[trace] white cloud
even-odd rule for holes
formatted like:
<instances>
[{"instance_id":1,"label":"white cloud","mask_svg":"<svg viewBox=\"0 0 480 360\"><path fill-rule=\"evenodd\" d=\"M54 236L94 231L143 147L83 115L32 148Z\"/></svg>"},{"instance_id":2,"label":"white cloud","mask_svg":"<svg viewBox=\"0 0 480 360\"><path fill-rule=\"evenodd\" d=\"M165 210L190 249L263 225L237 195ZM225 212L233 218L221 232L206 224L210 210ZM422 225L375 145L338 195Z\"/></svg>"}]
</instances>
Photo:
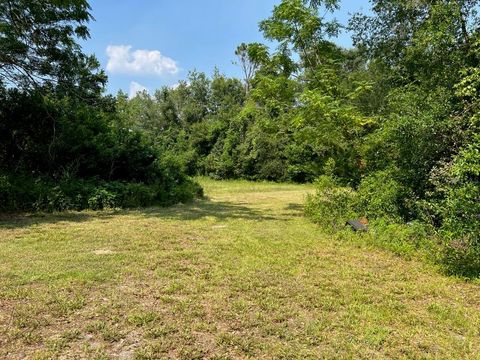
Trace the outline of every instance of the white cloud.
<instances>
[{"instance_id":1,"label":"white cloud","mask_svg":"<svg viewBox=\"0 0 480 360\"><path fill-rule=\"evenodd\" d=\"M139 93L146 91L148 92L148 89L144 86L134 81L133 80L130 84L129 97L131 99L133 98Z\"/></svg>"},{"instance_id":2,"label":"white cloud","mask_svg":"<svg viewBox=\"0 0 480 360\"><path fill-rule=\"evenodd\" d=\"M179 72L179 68L177 62L171 58L163 55L157 50L138 50L132 51L132 46L126 45L109 45L106 51L109 59L107 65L107 70L111 73L135 75L152 75L161 76L167 74L173 75Z\"/></svg>"}]
</instances>

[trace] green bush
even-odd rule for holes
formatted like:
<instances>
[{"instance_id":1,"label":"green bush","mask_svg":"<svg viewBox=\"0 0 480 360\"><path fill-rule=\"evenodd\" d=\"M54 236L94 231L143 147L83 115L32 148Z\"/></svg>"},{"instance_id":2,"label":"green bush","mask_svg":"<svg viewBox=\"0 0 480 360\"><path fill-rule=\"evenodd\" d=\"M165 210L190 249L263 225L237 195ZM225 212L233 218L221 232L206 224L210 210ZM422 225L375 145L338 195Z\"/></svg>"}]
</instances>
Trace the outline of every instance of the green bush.
<instances>
[{"instance_id":1,"label":"green bush","mask_svg":"<svg viewBox=\"0 0 480 360\"><path fill-rule=\"evenodd\" d=\"M203 189L199 184L193 181L187 181L182 183L175 186L171 195L171 200L175 199L177 201L182 203L186 203L191 201L195 198L200 198L204 196Z\"/></svg>"},{"instance_id":2,"label":"green bush","mask_svg":"<svg viewBox=\"0 0 480 360\"><path fill-rule=\"evenodd\" d=\"M326 225L341 226L350 218L359 217L366 217L371 220L376 219L384 219L390 222L400 222L406 212L403 201L407 196L407 189L397 182L389 171L380 171L364 178L357 191L347 186L343 186L336 181L333 176L321 176L316 182L317 194L308 196L306 206L306 214L316 222Z\"/></svg>"},{"instance_id":3,"label":"green bush","mask_svg":"<svg viewBox=\"0 0 480 360\"><path fill-rule=\"evenodd\" d=\"M448 274L464 276L471 278L478 277L480 273L480 244L479 239L469 235L465 235L461 237L456 236L452 237L443 236L444 242L440 254L440 260L443 265L445 270Z\"/></svg>"},{"instance_id":4,"label":"green bush","mask_svg":"<svg viewBox=\"0 0 480 360\"><path fill-rule=\"evenodd\" d=\"M434 259L439 250L433 238L434 232L432 227L419 221L411 222L407 224L400 222L400 213L398 204L404 189L393 180L385 173L378 173L364 179L358 192L349 187L342 186L330 176L321 176L316 183L316 193L307 197L305 211L307 216L317 223L324 226L328 229L335 228L341 230L348 219L362 217L366 215L370 216L369 231L363 234L356 234L352 237L352 232L347 228L337 233L344 239L351 239L355 241L362 241L380 248L386 249L407 258L411 258L415 253L422 252Z\"/></svg>"},{"instance_id":5,"label":"green bush","mask_svg":"<svg viewBox=\"0 0 480 360\"><path fill-rule=\"evenodd\" d=\"M480 228L479 224L480 204L480 188L476 179L476 172L472 173L474 167L469 164L467 173L459 171L462 161L458 159L449 170L458 175L455 181L451 182L445 189L445 198L436 206L438 212L443 216L440 230L423 221L403 222L402 202L407 196L407 191L387 172L377 172L362 181L358 191L348 187L342 187L331 176L321 176L316 183L316 193L307 197L305 213L315 222L330 228L341 228L348 218L367 216L370 220L368 233L351 238L351 231L340 232L341 238L364 242L391 251L406 258L421 255L442 266L446 273L474 278L480 274Z\"/></svg>"},{"instance_id":6,"label":"green bush","mask_svg":"<svg viewBox=\"0 0 480 360\"><path fill-rule=\"evenodd\" d=\"M442 230L447 233L461 237L466 235L480 241L480 184L468 183L449 189L446 199L441 204L442 206L441 211L443 218Z\"/></svg>"},{"instance_id":7,"label":"green bush","mask_svg":"<svg viewBox=\"0 0 480 360\"><path fill-rule=\"evenodd\" d=\"M305 210L306 214L315 222L323 225L336 227L344 225L349 218L356 216L354 209L356 194L352 188L339 186L333 178L329 176L322 176L316 180L316 193L307 197Z\"/></svg>"},{"instance_id":8,"label":"green bush","mask_svg":"<svg viewBox=\"0 0 480 360\"><path fill-rule=\"evenodd\" d=\"M477 135L472 143L459 153L454 160L450 170L450 185L446 190L445 200L441 203L442 207L443 223L443 229L459 236L468 235L477 241L480 241L480 141L480 135Z\"/></svg>"},{"instance_id":9,"label":"green bush","mask_svg":"<svg viewBox=\"0 0 480 360\"><path fill-rule=\"evenodd\" d=\"M141 183L113 183L108 185L108 189L116 194L117 206L124 208L134 208L145 207L154 204L156 201L156 193L155 189L151 186L146 185Z\"/></svg>"},{"instance_id":10,"label":"green bush","mask_svg":"<svg viewBox=\"0 0 480 360\"><path fill-rule=\"evenodd\" d=\"M480 138L478 134L472 143L459 153L450 166L445 180L446 184L440 185L437 191L445 196L435 204L437 211L441 217L441 226L440 230L444 240L442 259L448 272L469 277L480 275Z\"/></svg>"},{"instance_id":11,"label":"green bush","mask_svg":"<svg viewBox=\"0 0 480 360\"><path fill-rule=\"evenodd\" d=\"M115 208L117 204L117 196L113 193L106 190L102 188L97 188L94 192L88 199L88 208L93 210L97 210L110 209Z\"/></svg>"},{"instance_id":12,"label":"green bush","mask_svg":"<svg viewBox=\"0 0 480 360\"><path fill-rule=\"evenodd\" d=\"M407 191L400 183L396 181L394 177L390 171L378 171L366 177L362 180L358 189L357 203L356 206L359 213L370 219L381 218L387 218L393 221L400 221L405 213L403 201L406 197Z\"/></svg>"},{"instance_id":13,"label":"green bush","mask_svg":"<svg viewBox=\"0 0 480 360\"><path fill-rule=\"evenodd\" d=\"M47 187L49 186L42 186L41 192L39 198L34 206L40 210L53 211L62 211L69 210L74 208L72 200L69 195L62 191L60 186Z\"/></svg>"},{"instance_id":14,"label":"green bush","mask_svg":"<svg viewBox=\"0 0 480 360\"><path fill-rule=\"evenodd\" d=\"M157 205L169 205L179 202L187 202L203 195L203 189L195 182L187 178L167 187L161 182L150 184L115 181L108 182L96 179L83 180L75 179L62 180L57 182L49 179L33 179L27 176L9 177L3 175L0 179L0 211L48 211L46 212L73 210L78 211L86 209L97 210L117 208L136 208Z\"/></svg>"}]
</instances>

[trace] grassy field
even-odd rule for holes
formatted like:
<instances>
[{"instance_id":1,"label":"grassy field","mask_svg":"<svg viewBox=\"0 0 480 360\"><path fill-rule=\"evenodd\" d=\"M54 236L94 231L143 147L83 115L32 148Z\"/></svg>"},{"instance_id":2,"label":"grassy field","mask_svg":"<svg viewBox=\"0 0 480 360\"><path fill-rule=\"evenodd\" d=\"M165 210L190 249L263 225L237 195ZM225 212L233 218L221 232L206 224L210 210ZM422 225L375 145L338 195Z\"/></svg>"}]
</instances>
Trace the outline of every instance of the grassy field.
<instances>
[{"instance_id":1,"label":"grassy field","mask_svg":"<svg viewBox=\"0 0 480 360\"><path fill-rule=\"evenodd\" d=\"M57 215L3 217L0 221L0 359L76 359L151 359L164 358L199 359L276 358L373 359L387 358L424 359L480 359L480 286L440 275L423 263L404 260L391 254L355 242L334 239L302 216L302 204L309 187L296 185L256 184L245 182L218 182L202 179L208 199L167 209L155 208L134 211L69 213Z\"/></svg>"}]
</instances>

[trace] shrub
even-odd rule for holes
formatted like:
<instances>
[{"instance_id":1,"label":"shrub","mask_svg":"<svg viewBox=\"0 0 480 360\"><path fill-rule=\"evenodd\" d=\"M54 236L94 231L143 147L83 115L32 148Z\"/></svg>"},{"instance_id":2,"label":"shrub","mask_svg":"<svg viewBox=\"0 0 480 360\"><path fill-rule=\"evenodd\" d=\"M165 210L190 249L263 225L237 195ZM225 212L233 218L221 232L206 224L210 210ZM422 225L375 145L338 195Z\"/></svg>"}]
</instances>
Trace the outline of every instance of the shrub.
<instances>
[{"instance_id":1,"label":"shrub","mask_svg":"<svg viewBox=\"0 0 480 360\"><path fill-rule=\"evenodd\" d=\"M41 184L41 192L39 193L39 197L34 206L36 209L48 211L50 212L55 211L63 211L72 209L74 207L70 197L62 190L60 186L52 186L54 187L44 186L47 184Z\"/></svg>"},{"instance_id":2,"label":"shrub","mask_svg":"<svg viewBox=\"0 0 480 360\"><path fill-rule=\"evenodd\" d=\"M349 187L340 186L332 176L321 176L316 183L316 193L307 197L305 212L314 222L330 228L338 228L343 227L349 218L358 218L361 214L370 216L369 232L362 235L356 234L354 239L389 250L404 257L410 258L415 253L422 250L424 254L435 254L439 251L433 240L433 229L428 225L418 221L411 222L407 224L400 222L400 203L404 189L386 173L382 172L374 174L364 179L358 192ZM345 239L353 239L351 231L346 230L338 233Z\"/></svg>"},{"instance_id":3,"label":"shrub","mask_svg":"<svg viewBox=\"0 0 480 360\"><path fill-rule=\"evenodd\" d=\"M446 199L442 203L442 207L441 211L443 216L442 230L447 233L461 238L467 235L476 240L480 241L480 184L468 183L460 186L456 186L448 191Z\"/></svg>"},{"instance_id":4,"label":"shrub","mask_svg":"<svg viewBox=\"0 0 480 360\"><path fill-rule=\"evenodd\" d=\"M94 192L88 199L88 205L89 209L96 210L111 209L116 207L117 203L117 196L113 193L106 190L102 188L97 188Z\"/></svg>"},{"instance_id":5,"label":"shrub","mask_svg":"<svg viewBox=\"0 0 480 360\"><path fill-rule=\"evenodd\" d=\"M343 226L348 219L355 216L354 206L356 194L352 188L339 186L333 178L329 176L321 176L316 182L316 193L307 197L305 212L314 222L324 225L336 227Z\"/></svg>"},{"instance_id":6,"label":"shrub","mask_svg":"<svg viewBox=\"0 0 480 360\"><path fill-rule=\"evenodd\" d=\"M480 273L480 244L478 238L468 235L461 237L456 236L448 238L444 236L444 243L440 253L440 260L444 267L445 271L449 274L458 275L472 278L477 277Z\"/></svg>"},{"instance_id":7,"label":"shrub","mask_svg":"<svg viewBox=\"0 0 480 360\"><path fill-rule=\"evenodd\" d=\"M472 143L458 154L448 168L448 172L445 180L446 184L438 184L437 191L443 194L443 198L435 204L441 218L441 233L445 239L442 254L442 259L448 272L469 277L480 275L480 136L477 135Z\"/></svg>"},{"instance_id":8,"label":"shrub","mask_svg":"<svg viewBox=\"0 0 480 360\"><path fill-rule=\"evenodd\" d=\"M189 202L196 198L203 197L203 188L197 183L193 181L189 180L182 183L174 187L173 191L171 195L171 199L183 203Z\"/></svg>"},{"instance_id":9,"label":"shrub","mask_svg":"<svg viewBox=\"0 0 480 360\"><path fill-rule=\"evenodd\" d=\"M172 183L169 188L162 182L151 184L115 181L108 182L96 179L83 180L79 179L70 179L57 182L50 179L39 178L35 179L25 176L12 177L2 176L0 180L0 210L5 211L48 211L46 212L73 210L79 211L85 209L98 210L116 208L135 208L156 205L169 205L179 202L187 202L203 195L203 189L196 183L188 178L183 179L177 183Z\"/></svg>"},{"instance_id":10,"label":"shrub","mask_svg":"<svg viewBox=\"0 0 480 360\"><path fill-rule=\"evenodd\" d=\"M463 237L462 235L471 235L476 241L480 241L480 139L480 135L477 135L472 143L462 151L459 154L454 160L450 170L450 180L451 186L447 187L445 199L442 204L443 212L443 229Z\"/></svg>"},{"instance_id":11,"label":"shrub","mask_svg":"<svg viewBox=\"0 0 480 360\"><path fill-rule=\"evenodd\" d=\"M358 194L356 207L359 213L372 219L377 218L386 218L392 221L399 221L405 213L403 201L407 196L407 190L398 182L394 178L391 171L378 171L366 177L362 180L358 189Z\"/></svg>"},{"instance_id":12,"label":"shrub","mask_svg":"<svg viewBox=\"0 0 480 360\"><path fill-rule=\"evenodd\" d=\"M149 206L155 203L156 192L153 186L140 183L114 182L110 182L105 185L106 191L114 195L113 203L116 207L127 208L135 208Z\"/></svg>"}]
</instances>

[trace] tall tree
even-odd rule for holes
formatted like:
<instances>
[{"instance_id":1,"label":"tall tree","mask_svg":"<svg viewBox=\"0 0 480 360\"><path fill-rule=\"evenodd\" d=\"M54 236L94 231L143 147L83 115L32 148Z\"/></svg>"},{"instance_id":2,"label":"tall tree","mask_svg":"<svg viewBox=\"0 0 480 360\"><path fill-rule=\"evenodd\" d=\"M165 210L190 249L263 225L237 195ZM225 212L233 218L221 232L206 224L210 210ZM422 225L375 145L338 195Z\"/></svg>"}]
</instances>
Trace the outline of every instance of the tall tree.
<instances>
[{"instance_id":1,"label":"tall tree","mask_svg":"<svg viewBox=\"0 0 480 360\"><path fill-rule=\"evenodd\" d=\"M41 86L46 86L54 88L58 91L69 93L74 91L84 96L94 95L99 93L106 81L105 74L100 70L98 61L92 56L84 55L76 39L88 39L89 33L86 25L92 18L87 0L1 0L0 5L0 81L5 85L26 89L37 88Z\"/></svg>"},{"instance_id":2,"label":"tall tree","mask_svg":"<svg viewBox=\"0 0 480 360\"><path fill-rule=\"evenodd\" d=\"M328 38L336 36L340 29L339 23L335 20L326 19L326 15L333 12L339 5L338 0L284 0L277 6L275 6L271 17L265 20L260 23L260 30L263 31L265 37L270 40L274 40L279 42L279 48L283 50L289 49L299 54L303 67L307 70L312 70L322 64L325 47L330 47L331 43L327 41ZM321 11L325 15L320 15Z\"/></svg>"},{"instance_id":3,"label":"tall tree","mask_svg":"<svg viewBox=\"0 0 480 360\"><path fill-rule=\"evenodd\" d=\"M260 69L261 65L265 63L268 59L268 50L266 46L262 44L258 43L254 43L248 44L243 43L236 48L235 54L238 58L238 62L237 64L241 67L244 74L245 90L248 95L252 87L252 82L256 72Z\"/></svg>"}]
</instances>

